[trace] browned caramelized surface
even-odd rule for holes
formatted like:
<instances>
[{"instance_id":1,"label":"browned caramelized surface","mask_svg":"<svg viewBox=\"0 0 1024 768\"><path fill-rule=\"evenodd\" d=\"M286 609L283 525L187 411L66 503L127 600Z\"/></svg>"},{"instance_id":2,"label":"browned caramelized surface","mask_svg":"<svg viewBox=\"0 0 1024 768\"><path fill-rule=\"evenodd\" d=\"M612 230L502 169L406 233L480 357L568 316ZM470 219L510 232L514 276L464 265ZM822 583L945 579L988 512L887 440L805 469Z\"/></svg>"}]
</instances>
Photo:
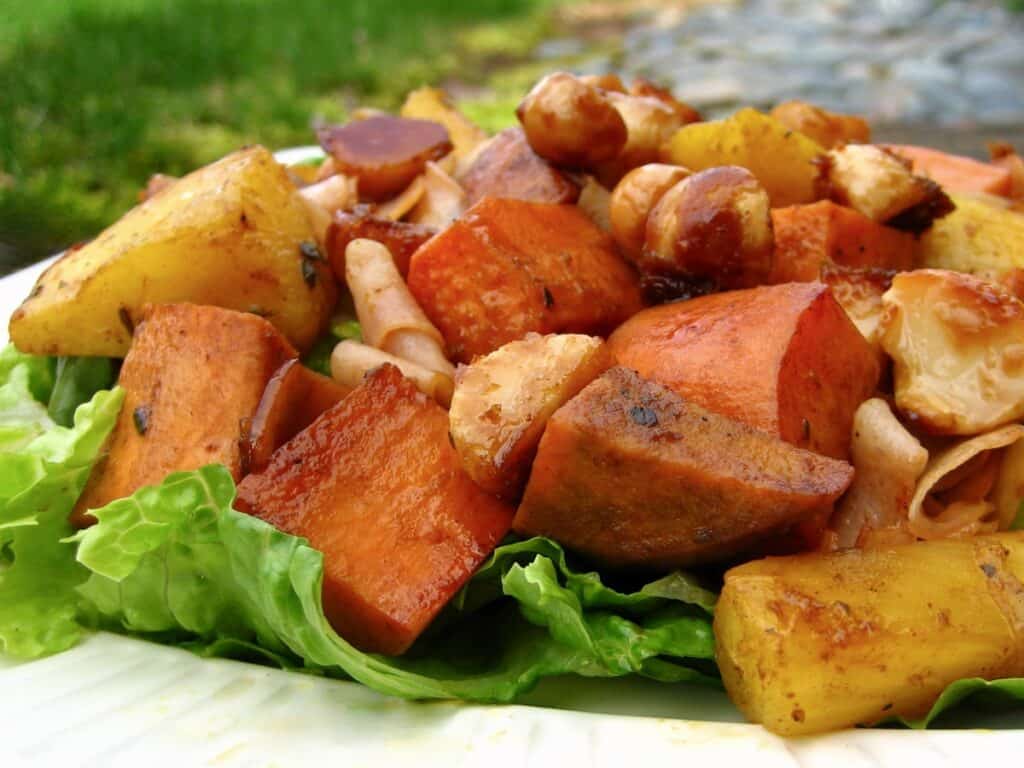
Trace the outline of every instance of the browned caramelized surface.
<instances>
[{"instance_id":1,"label":"browned caramelized surface","mask_svg":"<svg viewBox=\"0 0 1024 768\"><path fill-rule=\"evenodd\" d=\"M598 229L577 207L531 203L507 199L485 198L447 229L422 246L413 256L408 277L409 288L427 315L443 334L451 358L465 363L531 331L542 333L570 332L604 335L642 307L635 273L619 256L609 235Z\"/></svg>"},{"instance_id":2,"label":"browned caramelized surface","mask_svg":"<svg viewBox=\"0 0 1024 768\"><path fill-rule=\"evenodd\" d=\"M296 351L272 325L256 315L207 306L178 304L157 306L146 310L143 322L136 327L132 345L122 367L118 383L126 391L124 404L109 442L109 451L95 468L72 516L73 523L82 527L95 521L85 510L98 508L116 499L128 496L143 486L159 484L171 472L197 469L213 462L225 465L237 481L242 475L240 450L241 424L253 416L268 380L284 361L296 357Z\"/></svg>"},{"instance_id":3,"label":"browned caramelized surface","mask_svg":"<svg viewBox=\"0 0 1024 768\"><path fill-rule=\"evenodd\" d=\"M243 474L259 472L265 469L273 452L309 425L325 411L345 397L349 390L329 378L307 368L296 359L292 359L283 364L269 380L241 444Z\"/></svg>"},{"instance_id":4,"label":"browned caramelized surface","mask_svg":"<svg viewBox=\"0 0 1024 768\"><path fill-rule=\"evenodd\" d=\"M459 180L466 192L468 205L472 205L486 196L515 199L541 203L575 203L579 195L579 187L564 174L534 152L527 141L521 128L508 128L496 135L476 157L471 165Z\"/></svg>"},{"instance_id":5,"label":"browned caramelized surface","mask_svg":"<svg viewBox=\"0 0 1024 768\"><path fill-rule=\"evenodd\" d=\"M820 283L791 283L723 293L648 309L623 324L609 339L614 360L662 383L694 403L780 437L787 442L836 458L847 458L853 415L859 404L873 393L879 374L879 365L871 348L833 298L827 287Z\"/></svg>"},{"instance_id":6,"label":"browned caramelized surface","mask_svg":"<svg viewBox=\"0 0 1024 768\"><path fill-rule=\"evenodd\" d=\"M424 168L427 161L437 160L453 149L446 130L441 124L430 121L379 115L338 126L328 126L318 132L320 144L333 159L338 171L358 177L360 195L371 200L384 200L402 191Z\"/></svg>"},{"instance_id":7,"label":"browned caramelized surface","mask_svg":"<svg viewBox=\"0 0 1024 768\"><path fill-rule=\"evenodd\" d=\"M345 283L345 249L352 240L365 238L382 243L390 252L400 273L405 277L408 272L409 262L416 249L436 233L436 228L410 222L376 218L368 207L358 206L354 211L337 211L327 232L326 246L332 269L339 282Z\"/></svg>"},{"instance_id":8,"label":"browned caramelized surface","mask_svg":"<svg viewBox=\"0 0 1024 768\"><path fill-rule=\"evenodd\" d=\"M718 415L685 400L666 388L619 366L605 373L559 410L549 421L513 528L523 535L547 535L603 564L664 570L723 559L742 553L759 538L828 511L853 478L850 465L790 446L777 438Z\"/></svg>"},{"instance_id":9,"label":"browned caramelized surface","mask_svg":"<svg viewBox=\"0 0 1024 768\"><path fill-rule=\"evenodd\" d=\"M391 654L403 653L508 531L513 510L484 493L466 475L448 437L448 414L390 365L371 373L361 386L276 452L264 474L250 475L240 484L238 506L288 533L304 537L324 555L324 612L337 631L363 650Z\"/></svg>"}]
</instances>

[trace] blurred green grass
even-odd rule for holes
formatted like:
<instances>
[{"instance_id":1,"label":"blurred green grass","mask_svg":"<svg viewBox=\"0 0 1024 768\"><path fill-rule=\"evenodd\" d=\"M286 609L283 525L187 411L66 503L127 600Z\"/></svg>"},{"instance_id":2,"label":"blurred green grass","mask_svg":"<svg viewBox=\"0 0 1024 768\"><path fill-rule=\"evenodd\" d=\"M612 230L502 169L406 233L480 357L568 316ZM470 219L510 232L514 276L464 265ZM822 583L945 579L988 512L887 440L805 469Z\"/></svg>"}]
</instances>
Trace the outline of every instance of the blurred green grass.
<instances>
[{"instance_id":1,"label":"blurred green grass","mask_svg":"<svg viewBox=\"0 0 1024 768\"><path fill-rule=\"evenodd\" d=\"M522 55L543 36L549 0L75 0L0 0L0 272L42 257L74 241L92 236L135 202L138 190L152 172L182 173L247 143L258 142L274 147L311 143L314 122L343 119L347 110L360 103L394 108L408 89L455 73L463 82L483 82L488 63Z\"/></svg>"}]
</instances>

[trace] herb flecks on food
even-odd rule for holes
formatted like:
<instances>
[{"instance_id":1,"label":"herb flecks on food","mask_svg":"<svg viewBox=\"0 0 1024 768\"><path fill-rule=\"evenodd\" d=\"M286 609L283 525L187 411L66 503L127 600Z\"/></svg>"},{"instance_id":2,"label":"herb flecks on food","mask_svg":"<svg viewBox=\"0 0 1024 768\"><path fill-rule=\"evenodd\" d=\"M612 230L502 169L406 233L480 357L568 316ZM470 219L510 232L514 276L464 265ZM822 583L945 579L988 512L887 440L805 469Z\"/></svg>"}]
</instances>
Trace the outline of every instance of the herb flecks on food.
<instances>
[{"instance_id":1,"label":"herb flecks on food","mask_svg":"<svg viewBox=\"0 0 1024 768\"><path fill-rule=\"evenodd\" d=\"M140 405L133 410L133 420L136 431L141 436L145 436L149 428L150 423L151 409L150 405Z\"/></svg>"}]
</instances>

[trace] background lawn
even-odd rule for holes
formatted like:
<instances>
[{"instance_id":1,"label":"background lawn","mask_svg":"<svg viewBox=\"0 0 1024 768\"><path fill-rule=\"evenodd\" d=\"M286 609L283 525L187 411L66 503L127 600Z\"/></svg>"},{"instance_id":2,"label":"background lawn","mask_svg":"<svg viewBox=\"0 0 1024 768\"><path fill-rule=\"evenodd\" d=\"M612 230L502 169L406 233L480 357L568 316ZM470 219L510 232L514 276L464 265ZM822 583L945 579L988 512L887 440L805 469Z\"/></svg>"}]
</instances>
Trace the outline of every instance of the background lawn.
<instances>
[{"instance_id":1,"label":"background lawn","mask_svg":"<svg viewBox=\"0 0 1024 768\"><path fill-rule=\"evenodd\" d=\"M319 121L342 120L348 108L363 103L394 108L408 89L456 73L463 83L481 82L489 68L522 56L544 36L549 0L121 0L0 0L0 273L38 259L74 241L90 237L135 202L138 190L152 172L180 173L210 161L246 143L258 142L274 147L313 143L312 126Z\"/></svg>"}]
</instances>

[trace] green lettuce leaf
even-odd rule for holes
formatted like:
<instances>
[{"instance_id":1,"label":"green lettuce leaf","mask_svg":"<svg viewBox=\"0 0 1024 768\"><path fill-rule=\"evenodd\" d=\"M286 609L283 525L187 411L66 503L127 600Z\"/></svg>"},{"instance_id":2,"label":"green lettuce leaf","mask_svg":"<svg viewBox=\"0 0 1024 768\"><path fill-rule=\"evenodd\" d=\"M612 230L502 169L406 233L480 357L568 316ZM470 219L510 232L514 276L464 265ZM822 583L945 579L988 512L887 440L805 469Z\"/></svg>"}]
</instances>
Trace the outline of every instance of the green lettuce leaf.
<instances>
[{"instance_id":1,"label":"green lettuce leaf","mask_svg":"<svg viewBox=\"0 0 1024 768\"><path fill-rule=\"evenodd\" d=\"M362 342L361 326L357 321L349 319L343 316L333 320L327 331L316 341L311 349L302 359L303 364L315 371L327 376L331 376L330 365L330 356L338 342L347 339Z\"/></svg>"},{"instance_id":2,"label":"green lettuce leaf","mask_svg":"<svg viewBox=\"0 0 1024 768\"><path fill-rule=\"evenodd\" d=\"M498 549L437 624L401 659L360 652L337 635L325 620L320 602L324 559L302 539L285 534L258 519L232 510L235 488L226 468L214 466L171 476L163 483L94 511L99 523L78 535L78 560L91 574L79 590L96 626L148 634L208 653L261 653L269 660L296 663L324 673L351 677L381 692L409 698L458 698L481 701L507 701L530 688L541 676L572 673L603 677L637 673L663 680L717 682L712 673L713 643L709 611L712 595L681 576L645 592L623 593L604 586L596 574L571 570L560 547L544 538L514 543Z\"/></svg>"},{"instance_id":3,"label":"green lettuce leaf","mask_svg":"<svg viewBox=\"0 0 1024 768\"><path fill-rule=\"evenodd\" d=\"M70 531L67 517L118 414L123 396L119 390L97 393L90 402L77 408L71 428L55 426L37 397L46 395L53 385L52 368L47 359L22 355L9 345L0 355L0 504L0 651L13 656L29 658L56 652L74 645L81 631L76 618L77 597L74 589L88 574L76 563L74 547L61 541Z\"/></svg>"},{"instance_id":4,"label":"green lettuce leaf","mask_svg":"<svg viewBox=\"0 0 1024 768\"><path fill-rule=\"evenodd\" d=\"M1009 678L990 681L979 678L967 678L955 682L948 686L925 716L916 720L900 720L903 724L913 728L926 728L941 718L944 722L955 723L954 717L963 714L968 707L976 711L1007 711L1024 707L1024 678Z\"/></svg>"},{"instance_id":5,"label":"green lettuce leaf","mask_svg":"<svg viewBox=\"0 0 1024 768\"><path fill-rule=\"evenodd\" d=\"M61 357L56 360L55 379L48 405L48 412L53 421L62 426L72 426L75 411L79 405L89 401L97 391L110 388L116 379L113 359L102 357Z\"/></svg>"}]
</instances>

